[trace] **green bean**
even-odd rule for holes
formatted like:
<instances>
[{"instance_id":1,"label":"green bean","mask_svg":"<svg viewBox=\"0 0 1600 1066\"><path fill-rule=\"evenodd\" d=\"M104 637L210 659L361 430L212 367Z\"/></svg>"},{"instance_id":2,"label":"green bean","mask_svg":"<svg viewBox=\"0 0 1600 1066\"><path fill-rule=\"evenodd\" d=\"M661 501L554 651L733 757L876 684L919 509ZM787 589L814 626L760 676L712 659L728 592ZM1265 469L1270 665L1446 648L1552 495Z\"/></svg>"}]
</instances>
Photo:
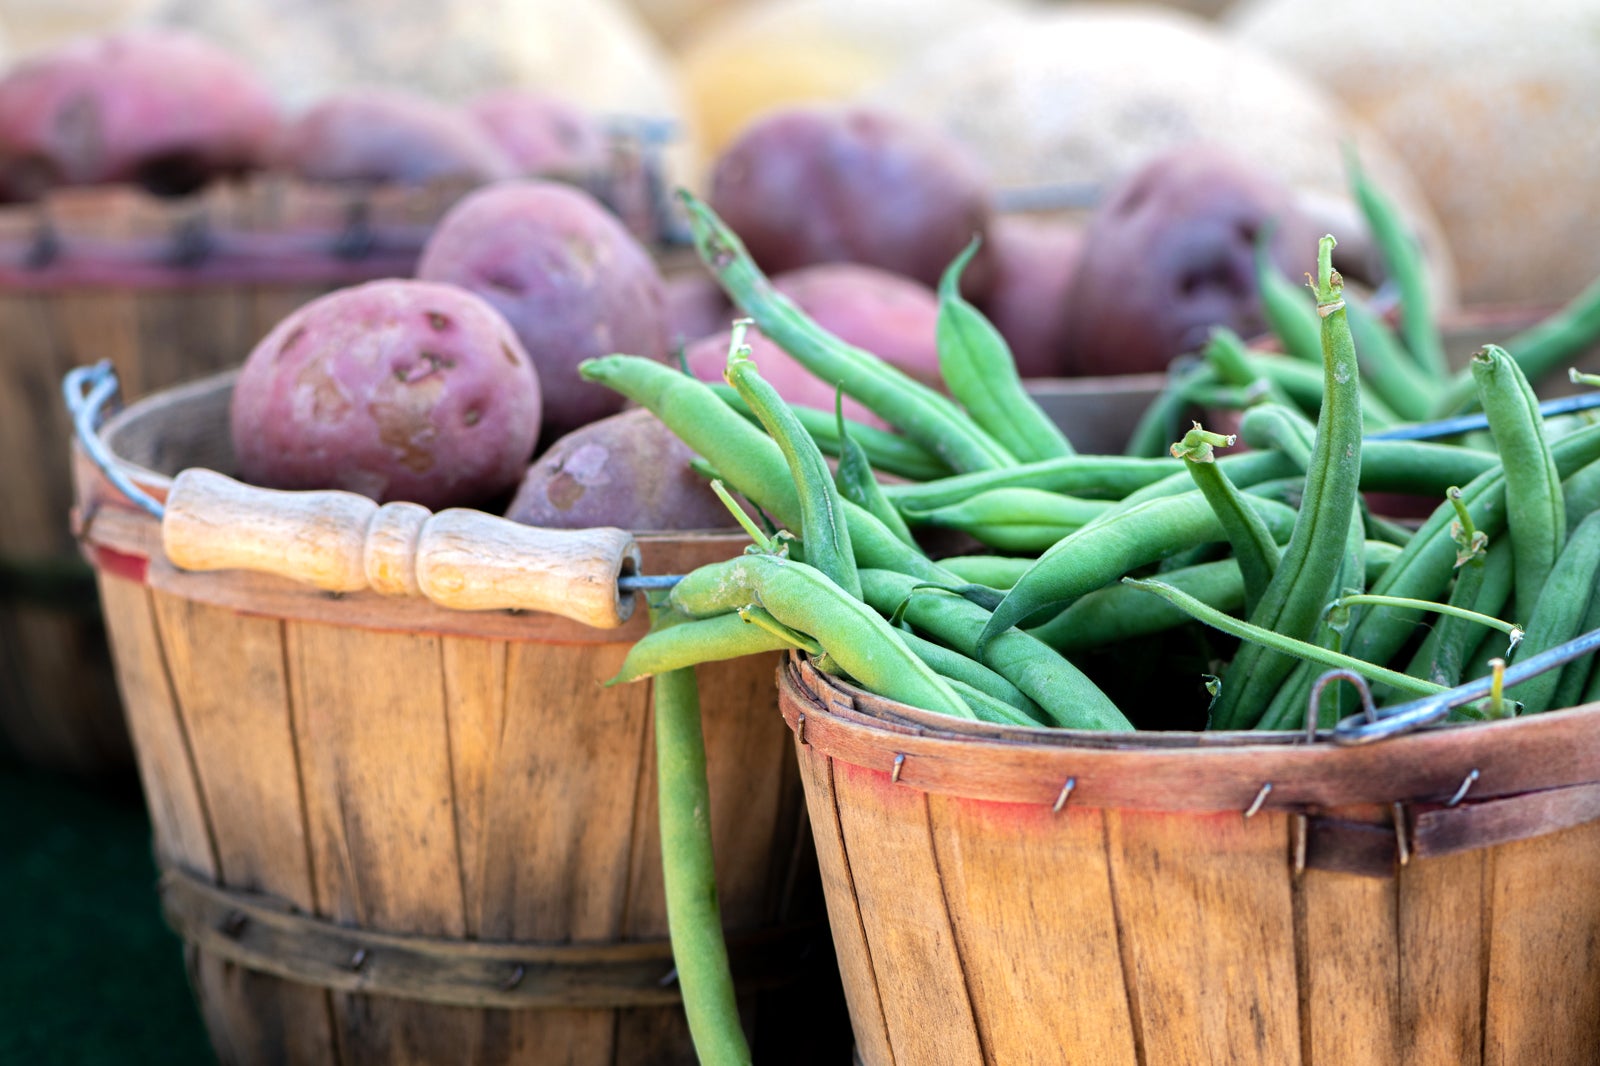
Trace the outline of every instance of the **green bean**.
<instances>
[{"instance_id":1,"label":"green bean","mask_svg":"<svg viewBox=\"0 0 1600 1066\"><path fill-rule=\"evenodd\" d=\"M1270 448L1282 453L1292 462L1296 470L1304 474L1310 467L1317 427L1302 414L1290 408L1272 404L1266 404L1253 408L1245 413L1240 422L1240 435L1253 448Z\"/></svg>"},{"instance_id":2,"label":"green bean","mask_svg":"<svg viewBox=\"0 0 1600 1066\"><path fill-rule=\"evenodd\" d=\"M1509 541L1501 537L1489 550L1486 537L1474 527L1470 513L1461 501L1460 489L1453 489L1450 498L1457 509L1457 524L1452 527L1452 536L1458 546L1455 581L1449 593L1449 604L1492 616L1499 616L1509 598L1512 581L1512 560ZM1406 670L1409 674L1451 686L1461 683L1467 657L1484 637L1462 620L1445 617L1440 619L1427 635Z\"/></svg>"},{"instance_id":3,"label":"green bean","mask_svg":"<svg viewBox=\"0 0 1600 1066\"><path fill-rule=\"evenodd\" d=\"M1396 207L1367 176L1352 149L1346 155L1351 187L1390 277L1398 288L1400 299L1400 331L1406 349L1421 369L1436 381L1445 381L1450 371L1433 311L1426 265L1417 239L1407 226Z\"/></svg>"},{"instance_id":4,"label":"green bean","mask_svg":"<svg viewBox=\"0 0 1600 1066\"><path fill-rule=\"evenodd\" d=\"M619 354L583 362L579 372L585 379L606 385L649 409L693 450L713 465L744 497L791 529L800 527L799 497L778 445L756 426L726 405L703 383L650 359ZM929 580L946 580L950 576L919 551L903 543L870 513L846 501L843 508L858 565L896 568Z\"/></svg>"},{"instance_id":5,"label":"green bean","mask_svg":"<svg viewBox=\"0 0 1600 1066\"><path fill-rule=\"evenodd\" d=\"M1362 418L1358 366L1343 307L1342 281L1331 265L1333 237L1323 237L1319 243L1316 291L1324 357L1324 396L1306 476L1305 490L1294 528L1275 574L1249 620L1252 625L1292 639L1310 641L1345 560L1358 493L1362 443ZM1267 707L1272 694L1294 668L1294 660L1261 643L1244 643L1223 675L1222 691L1212 709L1214 725L1225 730L1253 725Z\"/></svg>"},{"instance_id":6,"label":"green bean","mask_svg":"<svg viewBox=\"0 0 1600 1066\"><path fill-rule=\"evenodd\" d=\"M1082 595L1113 582L1137 568L1196 544L1225 539L1226 534L1210 505L1197 489L1184 495L1156 499L1114 512L1066 537L1043 554L1008 593L984 629L979 642L982 646L1012 626L1023 625L1047 612L1060 612ZM1295 512L1279 503L1246 497L1248 505L1259 512L1273 530L1285 530L1294 525Z\"/></svg>"},{"instance_id":7,"label":"green bean","mask_svg":"<svg viewBox=\"0 0 1600 1066\"><path fill-rule=\"evenodd\" d=\"M1027 488L999 488L978 493L959 503L927 510L902 507L901 512L914 525L962 530L988 546L1013 552L1039 552L1109 509L1110 502L1084 500L1062 494Z\"/></svg>"},{"instance_id":8,"label":"green bean","mask_svg":"<svg viewBox=\"0 0 1600 1066\"><path fill-rule=\"evenodd\" d=\"M1361 301L1347 297L1347 309L1351 331L1369 392L1364 401L1371 415L1373 399L1391 409L1402 422L1418 422L1427 418L1431 408L1430 396L1437 391L1441 378L1428 375L1419 368L1381 318Z\"/></svg>"},{"instance_id":9,"label":"green bean","mask_svg":"<svg viewBox=\"0 0 1600 1066\"><path fill-rule=\"evenodd\" d=\"M941 560L941 564L947 571L963 581L1001 590L1009 589L1027 568L1032 565L1033 559L1028 557L1004 556L978 554L949 557Z\"/></svg>"},{"instance_id":10,"label":"green bean","mask_svg":"<svg viewBox=\"0 0 1600 1066\"><path fill-rule=\"evenodd\" d=\"M1595 280L1560 310L1508 340L1505 345L1530 381L1540 381L1582 354L1600 338L1600 278ZM1442 418L1471 408L1476 398L1476 389L1469 370L1456 375L1434 409L1434 414Z\"/></svg>"},{"instance_id":11,"label":"green bean","mask_svg":"<svg viewBox=\"0 0 1600 1066\"><path fill-rule=\"evenodd\" d=\"M1027 632L1063 654L1068 655L1167 630L1189 621L1189 616L1165 602L1121 583L1106 586L1084 595L1057 616ZM1245 585L1237 560L1230 558L1197 564L1161 574L1161 579L1215 609L1230 612L1241 608L1245 598Z\"/></svg>"},{"instance_id":12,"label":"green bean","mask_svg":"<svg viewBox=\"0 0 1600 1066\"><path fill-rule=\"evenodd\" d=\"M674 586L667 600L671 611L692 618L713 616L753 604L767 610L784 625L813 637L850 677L881 696L931 710L970 719L972 712L937 673L910 652L885 620L871 608L837 586L820 571L806 564L769 555L747 555L697 568Z\"/></svg>"},{"instance_id":13,"label":"green bean","mask_svg":"<svg viewBox=\"0 0 1600 1066\"><path fill-rule=\"evenodd\" d=\"M850 435L865 451L873 468L887 474L923 481L950 476L950 468L920 446L900 435L847 419L846 426ZM835 413L797 404L790 404L791 409L824 454L838 457L842 449ZM714 393L741 414L754 421L754 416L732 387L723 383L707 383Z\"/></svg>"},{"instance_id":14,"label":"green bean","mask_svg":"<svg viewBox=\"0 0 1600 1066\"><path fill-rule=\"evenodd\" d=\"M1243 621L1216 610L1175 588L1160 581L1124 578L1123 582L1132 587L1156 594L1197 620L1247 642L1244 646L1269 647L1293 661L1298 659L1355 672L1371 681L1384 683L1410 695L1432 695L1447 691L1444 687L1414 678L1390 669ZM1221 699L1227 692L1227 682L1224 678Z\"/></svg>"},{"instance_id":15,"label":"green bean","mask_svg":"<svg viewBox=\"0 0 1600 1066\"><path fill-rule=\"evenodd\" d=\"M1173 455L1184 460L1192 478L1214 511L1233 551L1244 581L1246 612L1251 612L1259 602L1279 563L1280 554L1277 544L1260 516L1246 504L1241 493L1215 464L1213 448L1218 445L1233 445L1236 437L1207 433L1197 422L1184 439L1172 447Z\"/></svg>"},{"instance_id":16,"label":"green bean","mask_svg":"<svg viewBox=\"0 0 1600 1066\"><path fill-rule=\"evenodd\" d=\"M1579 705L1587 701L1585 694L1590 676L1594 673L1594 656L1590 654L1561 667L1559 681L1549 703L1550 709L1560 709ZM1590 632L1600 627L1600 596L1594 596L1591 592L1587 609L1575 633Z\"/></svg>"},{"instance_id":17,"label":"green bean","mask_svg":"<svg viewBox=\"0 0 1600 1066\"><path fill-rule=\"evenodd\" d=\"M1172 474L1182 472L1182 464L1170 458L1140 458L1124 456L1093 456L1081 455L1020 465L1002 470L956 475L924 482L884 485L884 495L897 505L922 510L956 504L982 491L999 488L1030 488L1061 493L1086 499L1120 499L1132 492Z\"/></svg>"},{"instance_id":18,"label":"green bean","mask_svg":"<svg viewBox=\"0 0 1600 1066\"><path fill-rule=\"evenodd\" d=\"M911 632L901 631L899 635L909 649L937 672L948 680L962 683L1010 706L1025 717L1029 724L1043 724L1044 720L1037 704L998 673L957 651Z\"/></svg>"},{"instance_id":19,"label":"green bean","mask_svg":"<svg viewBox=\"0 0 1600 1066\"><path fill-rule=\"evenodd\" d=\"M976 423L1015 458L1024 462L1069 456L1076 452L1066 437L1025 389L1006 341L988 319L962 297L959 286L962 273L980 245L976 237L943 273L938 289L937 348L941 375L951 396L966 409Z\"/></svg>"},{"instance_id":20,"label":"green bean","mask_svg":"<svg viewBox=\"0 0 1600 1066\"><path fill-rule=\"evenodd\" d=\"M658 676L654 683L654 722L663 877L670 939L683 1004L698 1061L709 1066L749 1066L752 1060L740 1021L721 922L709 819L710 797L706 771L706 755L695 676L691 669L677 669Z\"/></svg>"},{"instance_id":21,"label":"green bean","mask_svg":"<svg viewBox=\"0 0 1600 1066\"><path fill-rule=\"evenodd\" d=\"M1447 585L1454 568L1456 549L1447 529L1457 516L1451 503L1445 502L1424 522L1380 580L1371 585L1372 592L1435 600ZM1352 654L1371 661L1388 661L1412 634L1418 616L1416 612L1381 608L1368 611L1347 636L1346 648ZM1493 539L1503 527L1505 519L1505 471L1496 466L1461 488L1461 502L1467 507L1477 528ZM1559 475L1569 475L1585 464L1600 459L1600 426L1593 426L1552 443L1551 450Z\"/></svg>"},{"instance_id":22,"label":"green bean","mask_svg":"<svg viewBox=\"0 0 1600 1066\"><path fill-rule=\"evenodd\" d=\"M698 198L680 189L699 255L734 302L755 321L763 334L822 379L841 388L957 471L1013 466L1015 458L969 418L954 402L868 352L847 344L821 328L780 293L775 290L750 257L739 238Z\"/></svg>"},{"instance_id":23,"label":"green bean","mask_svg":"<svg viewBox=\"0 0 1600 1066\"><path fill-rule=\"evenodd\" d=\"M1270 232L1264 228L1257 239L1254 251L1255 275L1264 317L1287 355L1317 367L1323 363L1321 328L1312 300L1308 299L1306 289L1284 276L1272 261L1269 250Z\"/></svg>"},{"instance_id":24,"label":"green bean","mask_svg":"<svg viewBox=\"0 0 1600 1066\"><path fill-rule=\"evenodd\" d=\"M725 376L778 445L795 486L801 519L801 536L807 562L851 595L859 597L860 589L849 531L843 512L842 498L822 455L777 392L759 373L742 338L748 319L734 323L732 343Z\"/></svg>"},{"instance_id":25,"label":"green bean","mask_svg":"<svg viewBox=\"0 0 1600 1066\"><path fill-rule=\"evenodd\" d=\"M946 678L947 682L967 704L977 720L994 724L1012 726L1039 727L1042 723L1030 717L1004 701L996 698L986 692L958 679Z\"/></svg>"},{"instance_id":26,"label":"green bean","mask_svg":"<svg viewBox=\"0 0 1600 1066\"><path fill-rule=\"evenodd\" d=\"M1536 655L1579 634L1580 625L1587 612L1600 571L1600 512L1595 512L1583 520L1560 553L1528 618L1526 633L1520 653L1524 657ZM1524 715L1548 710L1560 680L1560 671L1551 670L1511 687L1507 694L1522 703Z\"/></svg>"},{"instance_id":27,"label":"green bean","mask_svg":"<svg viewBox=\"0 0 1600 1066\"><path fill-rule=\"evenodd\" d=\"M1217 461L1238 488L1247 489L1262 482L1301 473L1287 457L1274 449L1266 448L1223 457ZM1170 497L1194 491L1193 482L1186 470L1179 465L1174 468L1173 473L1127 494L1114 509L1095 521L1105 520L1117 512L1157 499Z\"/></svg>"},{"instance_id":28,"label":"green bean","mask_svg":"<svg viewBox=\"0 0 1600 1066\"><path fill-rule=\"evenodd\" d=\"M1323 379L1319 366L1280 353L1245 350L1243 357L1244 364L1259 377L1267 378L1274 383L1292 405L1303 413L1313 416L1320 407L1323 391Z\"/></svg>"},{"instance_id":29,"label":"green bean","mask_svg":"<svg viewBox=\"0 0 1600 1066\"><path fill-rule=\"evenodd\" d=\"M1461 620L1507 634L1513 646L1521 639L1523 631L1517 624L1478 612L1468 607L1448 602L1444 603L1370 594L1351 594L1340 597L1329 604L1329 611L1360 605L1370 605L1408 608Z\"/></svg>"},{"instance_id":30,"label":"green bean","mask_svg":"<svg viewBox=\"0 0 1600 1066\"><path fill-rule=\"evenodd\" d=\"M788 649L792 645L790 641L748 623L732 612L701 619L671 620L670 624L658 622L648 633L630 647L618 674L606 684L613 685L690 667L700 663L730 659Z\"/></svg>"},{"instance_id":31,"label":"green bean","mask_svg":"<svg viewBox=\"0 0 1600 1066\"><path fill-rule=\"evenodd\" d=\"M1562 488L1549 443L1544 436L1536 397L1518 365L1500 348L1490 344L1472 356L1471 368L1490 429L1506 473L1505 486L1507 521L1514 559L1515 580L1514 611L1519 617L1528 617L1566 537L1566 519Z\"/></svg>"},{"instance_id":32,"label":"green bean","mask_svg":"<svg viewBox=\"0 0 1600 1066\"><path fill-rule=\"evenodd\" d=\"M1600 509L1600 461L1586 464L1562 481L1562 494L1566 518L1566 536L1570 536L1577 526L1588 514Z\"/></svg>"},{"instance_id":33,"label":"green bean","mask_svg":"<svg viewBox=\"0 0 1600 1066\"><path fill-rule=\"evenodd\" d=\"M1251 360L1245 343L1233 330L1217 325L1200 353L1221 381L1231 386L1251 386L1259 382L1264 384L1265 398L1270 402L1288 405L1293 403L1280 383L1271 377L1261 372Z\"/></svg>"},{"instance_id":34,"label":"green bean","mask_svg":"<svg viewBox=\"0 0 1600 1066\"><path fill-rule=\"evenodd\" d=\"M902 516L886 498L865 451L854 440L847 428L841 409L838 414L840 453L834 477L840 495L866 510L879 520L899 539L915 549L917 544Z\"/></svg>"},{"instance_id":35,"label":"green bean","mask_svg":"<svg viewBox=\"0 0 1600 1066\"><path fill-rule=\"evenodd\" d=\"M1098 730L1130 730L1133 726L1111 700L1074 665L1034 637L1017 630L1005 631L979 649L979 639L991 612L958 596L912 595L918 584L914 578L887 570L866 569L862 571L863 593L869 603L887 615L904 607L904 617L917 629L993 670L1035 701L1052 724L1066 728Z\"/></svg>"}]
</instances>

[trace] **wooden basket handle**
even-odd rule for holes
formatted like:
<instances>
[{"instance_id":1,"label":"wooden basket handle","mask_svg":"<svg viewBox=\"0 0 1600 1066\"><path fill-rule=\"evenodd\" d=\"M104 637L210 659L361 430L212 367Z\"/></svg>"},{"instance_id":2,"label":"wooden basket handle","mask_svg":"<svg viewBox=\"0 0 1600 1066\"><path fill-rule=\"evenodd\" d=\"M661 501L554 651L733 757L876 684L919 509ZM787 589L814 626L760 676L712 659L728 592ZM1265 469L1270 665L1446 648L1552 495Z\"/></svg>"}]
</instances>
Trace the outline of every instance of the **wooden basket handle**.
<instances>
[{"instance_id":1,"label":"wooden basket handle","mask_svg":"<svg viewBox=\"0 0 1600 1066\"><path fill-rule=\"evenodd\" d=\"M439 606L459 610L514 609L554 613L599 628L619 627L633 612L634 596L622 597L618 578L639 571L640 553L632 534L620 529L551 530L528 526L469 509L449 509L436 514L419 505L400 502L380 505L366 497L343 491L279 491L247 485L208 469L190 468L173 479L162 524L163 547L168 559L179 568L195 571L240 569L282 576L336 593L371 589L383 595L421 595Z\"/></svg>"}]
</instances>

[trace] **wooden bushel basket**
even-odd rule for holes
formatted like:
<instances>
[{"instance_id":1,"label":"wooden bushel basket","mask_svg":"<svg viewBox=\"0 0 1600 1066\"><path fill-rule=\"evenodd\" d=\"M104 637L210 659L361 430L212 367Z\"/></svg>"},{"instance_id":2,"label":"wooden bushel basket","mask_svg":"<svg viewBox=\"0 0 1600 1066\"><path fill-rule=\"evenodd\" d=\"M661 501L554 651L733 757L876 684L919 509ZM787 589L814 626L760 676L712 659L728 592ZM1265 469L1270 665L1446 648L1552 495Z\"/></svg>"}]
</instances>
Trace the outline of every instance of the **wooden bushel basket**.
<instances>
[{"instance_id":1,"label":"wooden bushel basket","mask_svg":"<svg viewBox=\"0 0 1600 1066\"><path fill-rule=\"evenodd\" d=\"M0 450L10 457L0 478L6 516L0 523L0 741L32 763L87 773L129 768L130 756L90 572L83 566L66 520L72 499L67 422L58 392L63 375L74 366L109 358L130 398L232 366L285 314L312 297L342 285L411 272L430 227L464 190L455 187L358 193L262 177L177 200L159 199L127 186L61 191L41 203L0 209Z\"/></svg>"},{"instance_id":2,"label":"wooden bushel basket","mask_svg":"<svg viewBox=\"0 0 1600 1066\"><path fill-rule=\"evenodd\" d=\"M860 1060L864 1065L997 1063L1438 1066L1581 1066L1600 1058L1600 705L1495 723L1432 729L1350 748L1291 734L1105 734L996 727L951 720L845 687L796 660L779 670L780 706L793 731Z\"/></svg>"},{"instance_id":3,"label":"wooden bushel basket","mask_svg":"<svg viewBox=\"0 0 1600 1066\"><path fill-rule=\"evenodd\" d=\"M688 1063L694 1060L672 971L661 882L649 684L604 687L647 624L642 609L617 628L600 629L539 611L450 610L435 601L518 586L517 538L542 533L473 511L429 512L343 494L246 492L242 525L219 528L224 556L275 515L247 513L258 493L292 509L301 498L342 497L364 516L352 527L330 519L304 540L285 535L277 563L327 575L328 544L354 533L355 564L373 583L336 594L266 573L180 571L168 558L182 488L191 480L231 468L226 415L232 380L226 375L152 396L120 412L97 434L136 487L167 503L165 523L138 509L79 449L77 528L94 565L153 831L167 917L187 942L193 984L219 1058L230 1063ZM700 668L720 898L734 969L748 1007L759 990L811 1002L815 988L792 983L807 972L838 991L830 961L798 777L772 683L774 656ZM741 551L745 538L719 532L638 537L644 574L673 574ZM798 1063L827 1026L794 1011L786 1043ZM609 600L633 538L615 529L571 535L610 535ZM754 1028L757 1042L786 1021L763 1002ZM498 552L509 564L474 586L472 574ZM427 595L380 595L419 575ZM452 521L453 555L428 538Z\"/></svg>"}]
</instances>

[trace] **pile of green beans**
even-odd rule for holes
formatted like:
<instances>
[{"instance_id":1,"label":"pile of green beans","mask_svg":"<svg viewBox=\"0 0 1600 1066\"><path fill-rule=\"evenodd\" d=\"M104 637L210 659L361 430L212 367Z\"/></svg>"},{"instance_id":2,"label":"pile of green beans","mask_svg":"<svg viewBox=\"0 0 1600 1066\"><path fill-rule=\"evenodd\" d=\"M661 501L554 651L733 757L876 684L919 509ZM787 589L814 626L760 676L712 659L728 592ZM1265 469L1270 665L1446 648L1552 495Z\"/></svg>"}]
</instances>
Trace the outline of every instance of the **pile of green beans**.
<instances>
[{"instance_id":1,"label":"pile of green beans","mask_svg":"<svg viewBox=\"0 0 1600 1066\"><path fill-rule=\"evenodd\" d=\"M1267 302L1289 355L1263 355L1220 333L1188 379L1251 393L1241 432L1249 450L1220 455L1238 440L1194 426L1172 434L1160 423L1181 407L1165 397L1137 433L1161 444L1136 455L1083 454L1022 389L1004 339L958 292L965 252L941 284L938 342L947 393L933 391L825 332L770 286L738 240L704 204L684 194L701 259L746 316L811 370L871 408L893 431L870 430L832 413L790 408L762 378L736 330L723 387L651 360L620 354L586 362L580 372L650 409L700 456L696 462L785 532L774 537L744 518L753 543L742 556L697 569L652 599L653 630L631 649L615 683L657 677L660 743L696 744L690 668L699 663L788 648L871 692L957 718L1006 725L1112 732L1158 723L1236 730L1301 728L1318 675L1335 666L1363 676L1380 702L1432 694L1495 669L1490 663L1547 649L1600 622L1592 591L1600 569L1600 424L1554 433L1542 421L1517 358L1492 346L1473 358L1474 401L1486 412L1488 433L1449 441L1365 440L1366 427L1416 420L1426 413L1415 383L1436 371L1435 333L1408 312L1399 335L1359 308L1332 266L1333 237L1319 242L1310 301L1277 286ZM694 966L678 963L701 1061L746 1063L713 905L705 905L710 843L702 838L663 856L672 871L674 951L694 953ZM1600 697L1600 671L1583 659L1459 714L1532 713ZM1377 192L1361 200L1395 273L1420 270ZM1404 493L1436 504L1427 520L1408 526L1372 514L1365 493ZM1196 662L1188 696L1150 695L1151 661ZM663 753L661 783L696 794L693 750ZM1371 350L1390 360L1415 346L1421 353L1402 370L1368 371ZM680 796L660 805L675 834L691 833ZM971 549L940 556L925 547L956 535ZM1338 696L1323 700L1325 726L1340 713ZM1416 300L1416 278L1399 286L1404 300Z\"/></svg>"}]
</instances>

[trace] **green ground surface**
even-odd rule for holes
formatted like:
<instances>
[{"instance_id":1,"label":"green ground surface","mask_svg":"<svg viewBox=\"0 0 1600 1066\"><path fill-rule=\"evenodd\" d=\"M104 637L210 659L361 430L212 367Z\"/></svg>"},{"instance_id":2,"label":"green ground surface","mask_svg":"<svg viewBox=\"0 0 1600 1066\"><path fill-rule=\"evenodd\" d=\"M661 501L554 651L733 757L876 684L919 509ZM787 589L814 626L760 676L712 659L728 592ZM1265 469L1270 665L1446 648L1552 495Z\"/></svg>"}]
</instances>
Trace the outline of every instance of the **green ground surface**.
<instances>
[{"instance_id":1,"label":"green ground surface","mask_svg":"<svg viewBox=\"0 0 1600 1066\"><path fill-rule=\"evenodd\" d=\"M183 1066L215 1063L187 984L181 943L161 920L148 824L137 787L131 780L101 787L20 767L0 753L0 937L0 1063L15 1066L96 1064Z\"/></svg>"}]
</instances>

